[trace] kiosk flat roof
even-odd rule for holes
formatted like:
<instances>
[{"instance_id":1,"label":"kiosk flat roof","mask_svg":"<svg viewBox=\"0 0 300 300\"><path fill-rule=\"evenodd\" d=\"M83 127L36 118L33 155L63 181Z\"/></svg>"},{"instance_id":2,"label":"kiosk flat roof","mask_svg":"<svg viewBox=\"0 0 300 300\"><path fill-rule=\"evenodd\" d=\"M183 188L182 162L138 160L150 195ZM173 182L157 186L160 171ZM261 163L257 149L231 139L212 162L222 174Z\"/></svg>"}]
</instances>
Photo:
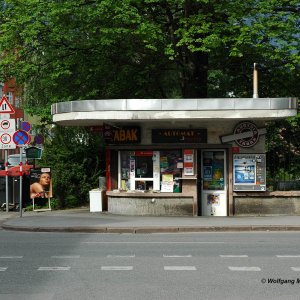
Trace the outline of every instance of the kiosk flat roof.
<instances>
[{"instance_id":1,"label":"kiosk flat roof","mask_svg":"<svg viewBox=\"0 0 300 300\"><path fill-rule=\"evenodd\" d=\"M144 122L167 121L193 121L206 120L251 119L272 120L292 117L297 115L298 102L297 98L286 97L288 98L216 98L194 99L123 99L89 100L83 100L63 102L53 104L51 108L54 122L61 125L68 126L86 126L99 125L105 122Z\"/></svg>"}]
</instances>

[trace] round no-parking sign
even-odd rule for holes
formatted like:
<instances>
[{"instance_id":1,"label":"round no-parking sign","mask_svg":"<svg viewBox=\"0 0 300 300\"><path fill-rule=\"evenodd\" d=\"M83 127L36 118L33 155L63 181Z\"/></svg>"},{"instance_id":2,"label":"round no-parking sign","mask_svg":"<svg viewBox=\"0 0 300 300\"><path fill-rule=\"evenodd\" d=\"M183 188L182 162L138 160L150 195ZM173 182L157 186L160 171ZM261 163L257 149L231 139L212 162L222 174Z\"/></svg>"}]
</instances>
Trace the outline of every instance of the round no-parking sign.
<instances>
[{"instance_id":1,"label":"round no-parking sign","mask_svg":"<svg viewBox=\"0 0 300 300\"><path fill-rule=\"evenodd\" d=\"M13 142L17 145L23 145L27 144L30 140L28 133L22 130L19 130L15 132L13 136Z\"/></svg>"}]
</instances>

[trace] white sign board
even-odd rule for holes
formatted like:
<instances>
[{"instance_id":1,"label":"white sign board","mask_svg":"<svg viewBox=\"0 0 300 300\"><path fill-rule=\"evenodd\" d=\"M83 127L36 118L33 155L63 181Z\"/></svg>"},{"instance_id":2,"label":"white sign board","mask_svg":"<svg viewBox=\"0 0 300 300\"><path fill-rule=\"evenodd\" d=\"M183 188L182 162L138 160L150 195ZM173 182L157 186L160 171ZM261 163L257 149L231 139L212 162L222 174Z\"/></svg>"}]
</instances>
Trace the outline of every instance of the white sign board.
<instances>
[{"instance_id":1,"label":"white sign board","mask_svg":"<svg viewBox=\"0 0 300 300\"><path fill-rule=\"evenodd\" d=\"M16 127L15 120L16 119L0 119L0 149L16 149L16 145L13 141L13 135L15 132Z\"/></svg>"},{"instance_id":2,"label":"white sign board","mask_svg":"<svg viewBox=\"0 0 300 300\"><path fill-rule=\"evenodd\" d=\"M0 113L9 114L14 114L15 112L14 108L12 106L9 102L7 98L5 97L7 96L3 96L1 100L0 101Z\"/></svg>"}]
</instances>

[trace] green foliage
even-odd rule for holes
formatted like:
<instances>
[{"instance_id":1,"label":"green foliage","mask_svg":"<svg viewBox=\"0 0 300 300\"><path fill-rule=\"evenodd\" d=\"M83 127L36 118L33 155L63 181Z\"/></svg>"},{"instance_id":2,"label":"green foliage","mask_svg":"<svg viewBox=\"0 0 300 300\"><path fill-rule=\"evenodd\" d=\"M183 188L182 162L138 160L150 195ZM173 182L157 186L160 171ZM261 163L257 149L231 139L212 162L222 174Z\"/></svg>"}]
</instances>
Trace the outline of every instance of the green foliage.
<instances>
[{"instance_id":1,"label":"green foliage","mask_svg":"<svg viewBox=\"0 0 300 300\"><path fill-rule=\"evenodd\" d=\"M251 0L247 1L227 0L70 0L59 1L55 0L0 0L0 83L14 76L24 89L25 108L28 113L38 115L44 124L52 122L50 110L51 104L63 101L86 99L139 98L246 97L252 97L252 71L254 62L259 63L259 96L264 97L300 96L300 50L299 0ZM91 151L92 138L76 129L57 129L53 139L45 145L44 163L52 166L55 173L54 184L60 202L65 196L72 195L83 201L99 172L99 152L95 157L95 165L91 167L92 156L84 154L87 149ZM285 156L290 152L289 143L281 145L276 131L271 123L269 150ZM279 123L275 125L284 128L298 137L299 122L291 119L291 123ZM82 186L82 191L78 191L78 186Z\"/></svg>"},{"instance_id":2,"label":"green foliage","mask_svg":"<svg viewBox=\"0 0 300 300\"><path fill-rule=\"evenodd\" d=\"M51 209L54 210L58 210L60 207L59 200L56 198L51 198Z\"/></svg>"},{"instance_id":3,"label":"green foliage","mask_svg":"<svg viewBox=\"0 0 300 300\"><path fill-rule=\"evenodd\" d=\"M26 109L31 113L40 115L43 121L50 121L50 105L55 102L71 100L105 98L150 98L189 97L225 96L231 93L236 96L251 96L252 68L254 62L260 63L261 80L264 84L261 89L261 96L291 95L291 90L299 80L299 1L273 0L250 1L164 0L133 1L129 0L68 0L62 1L50 0L46 1L32 0L0 0L0 53L3 53L0 62L0 81L15 76L25 87Z\"/></svg>"},{"instance_id":4,"label":"green foliage","mask_svg":"<svg viewBox=\"0 0 300 300\"><path fill-rule=\"evenodd\" d=\"M296 117L292 118L289 120L283 120L275 122L270 122L268 125L268 133L266 142L268 151L267 162L269 174L270 177L275 180L300 180L300 134L299 130L300 126L300 119L299 115Z\"/></svg>"},{"instance_id":5,"label":"green foliage","mask_svg":"<svg viewBox=\"0 0 300 300\"><path fill-rule=\"evenodd\" d=\"M59 207L73 207L87 203L90 190L98 186L98 178L102 173L104 169L104 159L102 138L98 135L92 134L81 128L65 128L57 126L52 131L53 136L52 141L47 140L44 146L43 158L40 165L51 167L53 182L53 196L57 199Z\"/></svg>"}]
</instances>

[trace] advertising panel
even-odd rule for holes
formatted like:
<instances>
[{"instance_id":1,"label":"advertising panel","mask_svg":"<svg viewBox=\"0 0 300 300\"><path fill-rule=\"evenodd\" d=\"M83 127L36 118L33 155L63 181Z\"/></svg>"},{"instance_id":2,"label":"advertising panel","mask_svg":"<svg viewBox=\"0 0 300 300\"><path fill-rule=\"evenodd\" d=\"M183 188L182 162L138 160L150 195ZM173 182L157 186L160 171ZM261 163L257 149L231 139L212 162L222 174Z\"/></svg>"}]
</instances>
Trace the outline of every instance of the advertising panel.
<instances>
[{"instance_id":1,"label":"advertising panel","mask_svg":"<svg viewBox=\"0 0 300 300\"><path fill-rule=\"evenodd\" d=\"M234 191L266 191L266 171L265 154L233 154L233 169L234 187Z\"/></svg>"},{"instance_id":2,"label":"advertising panel","mask_svg":"<svg viewBox=\"0 0 300 300\"><path fill-rule=\"evenodd\" d=\"M38 168L34 169L30 169L30 199L41 198L51 198L52 196L52 185L51 172L50 168Z\"/></svg>"}]
</instances>

